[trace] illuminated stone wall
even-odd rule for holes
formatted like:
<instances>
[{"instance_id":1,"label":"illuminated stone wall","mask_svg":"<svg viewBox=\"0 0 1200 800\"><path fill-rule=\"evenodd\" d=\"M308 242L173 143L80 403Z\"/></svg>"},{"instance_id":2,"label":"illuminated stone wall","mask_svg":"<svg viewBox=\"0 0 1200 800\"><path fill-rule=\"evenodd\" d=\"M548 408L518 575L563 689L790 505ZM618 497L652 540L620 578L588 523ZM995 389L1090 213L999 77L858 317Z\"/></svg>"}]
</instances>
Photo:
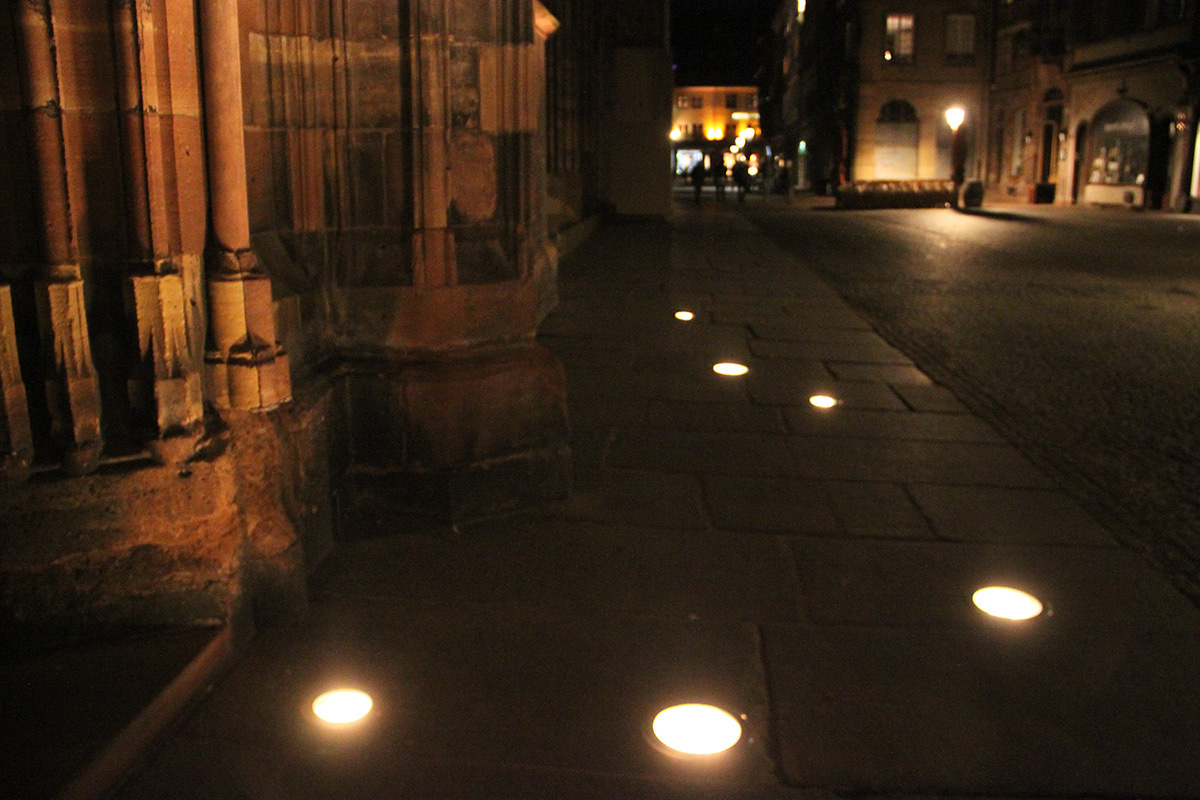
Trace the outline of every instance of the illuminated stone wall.
<instances>
[{"instance_id":1,"label":"illuminated stone wall","mask_svg":"<svg viewBox=\"0 0 1200 800\"><path fill-rule=\"evenodd\" d=\"M534 339L537 322L555 302L556 262L546 211L545 47L560 21L532 0L148 0L27 0L0 8L0 463L7 487L0 502L0 609L8 632L97 631L129 626L228 620L250 606L266 617L287 616L303 603L303 578L331 548L339 526L356 530L413 509L451 521L561 498L570 482L562 367Z\"/></svg>"}]
</instances>

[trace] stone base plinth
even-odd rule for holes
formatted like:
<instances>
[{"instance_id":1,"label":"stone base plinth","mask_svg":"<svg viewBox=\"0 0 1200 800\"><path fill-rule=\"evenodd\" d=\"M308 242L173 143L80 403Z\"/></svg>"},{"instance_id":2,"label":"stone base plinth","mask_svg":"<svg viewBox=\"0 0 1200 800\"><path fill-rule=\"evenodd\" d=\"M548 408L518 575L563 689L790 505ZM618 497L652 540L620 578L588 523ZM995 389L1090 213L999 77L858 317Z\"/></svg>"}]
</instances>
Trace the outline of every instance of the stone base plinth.
<instances>
[{"instance_id":1,"label":"stone base plinth","mask_svg":"<svg viewBox=\"0 0 1200 800\"><path fill-rule=\"evenodd\" d=\"M362 534L355 527L377 528L376 519L386 526L390 512L418 510L449 522L494 515L562 499L570 487L570 457L564 376L558 360L543 347L532 344L419 362L399 360L357 364L345 379L350 421L350 466L344 475L341 507L342 535L353 537Z\"/></svg>"}]
</instances>

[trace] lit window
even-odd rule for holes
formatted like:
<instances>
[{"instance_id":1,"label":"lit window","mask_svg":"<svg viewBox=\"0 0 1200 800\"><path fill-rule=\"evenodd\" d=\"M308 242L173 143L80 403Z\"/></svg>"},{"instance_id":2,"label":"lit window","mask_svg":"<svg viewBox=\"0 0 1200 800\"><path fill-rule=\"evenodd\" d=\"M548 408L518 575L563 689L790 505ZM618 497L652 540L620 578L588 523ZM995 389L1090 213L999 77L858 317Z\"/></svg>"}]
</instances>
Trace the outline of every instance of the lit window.
<instances>
[{"instance_id":1,"label":"lit window","mask_svg":"<svg viewBox=\"0 0 1200 800\"><path fill-rule=\"evenodd\" d=\"M889 14L886 21L886 33L884 59L891 62L910 63L914 60L914 18L912 14Z\"/></svg>"},{"instance_id":2,"label":"lit window","mask_svg":"<svg viewBox=\"0 0 1200 800\"><path fill-rule=\"evenodd\" d=\"M948 64L967 65L973 63L975 52L975 14L948 14L946 20L946 55Z\"/></svg>"},{"instance_id":3,"label":"lit window","mask_svg":"<svg viewBox=\"0 0 1200 800\"><path fill-rule=\"evenodd\" d=\"M690 104L690 97L686 95L680 95L676 96L676 108L687 108Z\"/></svg>"}]
</instances>

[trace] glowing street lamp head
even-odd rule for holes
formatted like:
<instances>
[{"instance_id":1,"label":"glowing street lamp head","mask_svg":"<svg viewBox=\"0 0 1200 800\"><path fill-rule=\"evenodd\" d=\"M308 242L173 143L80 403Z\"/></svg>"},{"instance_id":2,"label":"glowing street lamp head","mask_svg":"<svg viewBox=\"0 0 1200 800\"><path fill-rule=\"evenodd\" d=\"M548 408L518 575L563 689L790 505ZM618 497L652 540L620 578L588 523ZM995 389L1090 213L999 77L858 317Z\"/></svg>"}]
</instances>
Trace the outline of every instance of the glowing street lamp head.
<instances>
[{"instance_id":1,"label":"glowing street lamp head","mask_svg":"<svg viewBox=\"0 0 1200 800\"><path fill-rule=\"evenodd\" d=\"M668 708L660 712L653 720L652 729L656 738L673 752L696 756L713 755L728 750L740 740L742 731L740 723L728 712L713 706L701 704L685 704Z\"/></svg>"},{"instance_id":2,"label":"glowing street lamp head","mask_svg":"<svg viewBox=\"0 0 1200 800\"><path fill-rule=\"evenodd\" d=\"M946 120L953 131L957 131L962 124L965 118L965 111L959 107L950 107L945 113Z\"/></svg>"},{"instance_id":3,"label":"glowing street lamp head","mask_svg":"<svg viewBox=\"0 0 1200 800\"><path fill-rule=\"evenodd\" d=\"M672 141L679 141L682 137L682 131L678 128L673 128L670 133L669 136Z\"/></svg>"},{"instance_id":4,"label":"glowing street lamp head","mask_svg":"<svg viewBox=\"0 0 1200 800\"><path fill-rule=\"evenodd\" d=\"M706 138L711 141L717 141L723 139L725 135L724 127L718 126L711 126L706 129L705 134Z\"/></svg>"}]
</instances>

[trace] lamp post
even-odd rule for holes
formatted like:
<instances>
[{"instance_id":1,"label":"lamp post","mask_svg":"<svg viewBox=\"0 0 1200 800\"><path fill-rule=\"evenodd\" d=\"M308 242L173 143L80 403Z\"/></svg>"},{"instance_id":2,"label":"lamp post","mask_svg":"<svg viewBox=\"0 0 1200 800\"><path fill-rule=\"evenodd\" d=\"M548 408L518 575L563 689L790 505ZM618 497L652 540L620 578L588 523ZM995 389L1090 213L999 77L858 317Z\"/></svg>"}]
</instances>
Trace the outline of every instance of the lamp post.
<instances>
[{"instance_id":1,"label":"lamp post","mask_svg":"<svg viewBox=\"0 0 1200 800\"><path fill-rule=\"evenodd\" d=\"M960 129L965 117L965 111L959 107L951 107L945 113L946 119L952 130L952 146L951 150L952 170L951 176L956 192L962 186L965 176L965 161L966 153L963 138L960 133Z\"/></svg>"}]
</instances>

